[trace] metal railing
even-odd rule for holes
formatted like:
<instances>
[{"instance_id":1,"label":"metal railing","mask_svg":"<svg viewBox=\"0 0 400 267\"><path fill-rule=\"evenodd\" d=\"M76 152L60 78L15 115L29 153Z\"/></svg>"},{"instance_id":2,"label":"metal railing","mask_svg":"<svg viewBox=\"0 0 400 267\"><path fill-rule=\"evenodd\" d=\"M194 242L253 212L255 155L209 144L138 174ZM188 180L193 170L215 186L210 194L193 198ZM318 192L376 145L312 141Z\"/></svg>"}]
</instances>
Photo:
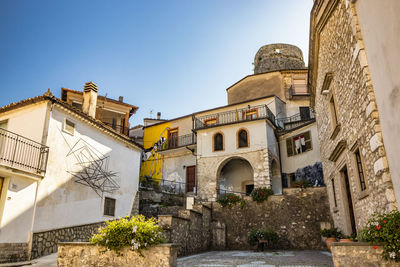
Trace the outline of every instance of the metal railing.
<instances>
[{"instance_id":1,"label":"metal railing","mask_svg":"<svg viewBox=\"0 0 400 267\"><path fill-rule=\"evenodd\" d=\"M275 116L269 108L265 105L261 105L257 106L250 106L246 108L239 109L203 116L195 117L195 122L194 126L196 130L209 127L220 125L230 124L239 122L255 120L260 119L268 119L275 124Z\"/></svg>"},{"instance_id":2,"label":"metal railing","mask_svg":"<svg viewBox=\"0 0 400 267\"><path fill-rule=\"evenodd\" d=\"M143 178L139 183L139 187L142 189L152 189L158 192L160 192L178 195L184 195L185 193L192 192L195 190L195 184L191 184L183 182L174 181L162 179Z\"/></svg>"},{"instance_id":3,"label":"metal railing","mask_svg":"<svg viewBox=\"0 0 400 267\"><path fill-rule=\"evenodd\" d=\"M161 147L161 150L165 150L172 149L185 146L192 145L197 143L197 139L195 134L193 133L190 134L179 136L176 138L171 138L167 139L166 143Z\"/></svg>"},{"instance_id":4,"label":"metal railing","mask_svg":"<svg viewBox=\"0 0 400 267\"><path fill-rule=\"evenodd\" d=\"M315 112L314 110L310 108L308 113L303 114L299 113L289 117L284 118L280 118L276 120L276 124L280 130L285 130L283 131L294 129L302 125L311 121L315 120Z\"/></svg>"},{"instance_id":5,"label":"metal railing","mask_svg":"<svg viewBox=\"0 0 400 267\"><path fill-rule=\"evenodd\" d=\"M109 127L124 135L129 136L129 127L127 127L120 125L115 125L108 123L104 122L102 123Z\"/></svg>"},{"instance_id":6,"label":"metal railing","mask_svg":"<svg viewBox=\"0 0 400 267\"><path fill-rule=\"evenodd\" d=\"M233 191L225 189L218 188L216 189L217 191L217 195L218 197L222 197L228 194L233 194L238 195L242 197L251 195L245 192Z\"/></svg>"},{"instance_id":7,"label":"metal railing","mask_svg":"<svg viewBox=\"0 0 400 267\"><path fill-rule=\"evenodd\" d=\"M46 168L47 164L49 148L46 146L22 136L6 130L0 128L0 165L10 167L29 172L38 174L46 172Z\"/></svg>"}]
</instances>

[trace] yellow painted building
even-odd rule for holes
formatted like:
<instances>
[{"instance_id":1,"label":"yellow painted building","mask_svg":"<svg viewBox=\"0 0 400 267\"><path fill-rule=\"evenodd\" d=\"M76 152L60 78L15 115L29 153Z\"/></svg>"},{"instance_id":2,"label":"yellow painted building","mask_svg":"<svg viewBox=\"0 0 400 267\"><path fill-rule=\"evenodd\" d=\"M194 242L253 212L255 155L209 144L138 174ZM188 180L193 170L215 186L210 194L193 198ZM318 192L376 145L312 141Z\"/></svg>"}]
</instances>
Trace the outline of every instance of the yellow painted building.
<instances>
[{"instance_id":1,"label":"yellow painted building","mask_svg":"<svg viewBox=\"0 0 400 267\"><path fill-rule=\"evenodd\" d=\"M161 180L162 176L163 156L159 153L153 151L151 156L147 160L142 162L140 174L140 177L150 176L154 179ZM169 122L161 123L144 128L144 138L143 140L144 144L144 148L147 149L153 147L156 142L162 137L167 138L168 130L171 126L171 123Z\"/></svg>"}]
</instances>

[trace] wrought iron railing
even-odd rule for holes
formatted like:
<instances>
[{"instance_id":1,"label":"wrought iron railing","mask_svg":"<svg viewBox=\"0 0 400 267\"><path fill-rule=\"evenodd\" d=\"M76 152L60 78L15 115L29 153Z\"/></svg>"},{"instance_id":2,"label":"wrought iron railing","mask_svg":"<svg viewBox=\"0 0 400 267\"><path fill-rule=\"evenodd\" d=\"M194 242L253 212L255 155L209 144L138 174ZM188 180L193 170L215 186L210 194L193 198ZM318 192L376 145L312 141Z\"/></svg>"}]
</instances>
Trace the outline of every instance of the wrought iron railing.
<instances>
[{"instance_id":1,"label":"wrought iron railing","mask_svg":"<svg viewBox=\"0 0 400 267\"><path fill-rule=\"evenodd\" d=\"M127 127L120 125L114 125L110 123L103 122L103 124L104 124L109 127L120 133L124 135L129 136L129 127Z\"/></svg>"},{"instance_id":2,"label":"wrought iron railing","mask_svg":"<svg viewBox=\"0 0 400 267\"><path fill-rule=\"evenodd\" d=\"M281 118L277 119L276 122L276 126L277 124L279 130L283 130L285 131L297 128L311 121L315 120L315 112L314 110L310 108L308 113L299 113L289 117Z\"/></svg>"},{"instance_id":3,"label":"wrought iron railing","mask_svg":"<svg viewBox=\"0 0 400 267\"><path fill-rule=\"evenodd\" d=\"M195 130L209 127L222 125L254 120L261 119L269 119L273 123L275 123L275 116L271 110L265 105L260 105L258 106L250 106L246 108L232 110L224 112L207 115L205 116L195 117L195 126L194 124Z\"/></svg>"},{"instance_id":4,"label":"wrought iron railing","mask_svg":"<svg viewBox=\"0 0 400 267\"><path fill-rule=\"evenodd\" d=\"M165 150L192 145L197 143L196 135L194 133L190 133L192 134L183 135L176 138L170 138L166 140L166 141L161 148L161 150Z\"/></svg>"},{"instance_id":5,"label":"wrought iron railing","mask_svg":"<svg viewBox=\"0 0 400 267\"><path fill-rule=\"evenodd\" d=\"M6 130L0 128L0 165L10 167L29 172L38 174L46 172L47 161L48 157L49 148L46 146L22 136Z\"/></svg>"},{"instance_id":6,"label":"wrought iron railing","mask_svg":"<svg viewBox=\"0 0 400 267\"><path fill-rule=\"evenodd\" d=\"M217 188L217 195L218 197L222 197L228 194L233 194L238 195L242 197L247 196L251 195L250 194L245 192L235 191L219 188Z\"/></svg>"},{"instance_id":7,"label":"wrought iron railing","mask_svg":"<svg viewBox=\"0 0 400 267\"><path fill-rule=\"evenodd\" d=\"M156 191L166 193L178 195L184 195L185 193L192 192L195 190L195 184L193 184L182 182L167 180L163 179L143 178L139 183L139 187L142 189L152 189Z\"/></svg>"}]
</instances>

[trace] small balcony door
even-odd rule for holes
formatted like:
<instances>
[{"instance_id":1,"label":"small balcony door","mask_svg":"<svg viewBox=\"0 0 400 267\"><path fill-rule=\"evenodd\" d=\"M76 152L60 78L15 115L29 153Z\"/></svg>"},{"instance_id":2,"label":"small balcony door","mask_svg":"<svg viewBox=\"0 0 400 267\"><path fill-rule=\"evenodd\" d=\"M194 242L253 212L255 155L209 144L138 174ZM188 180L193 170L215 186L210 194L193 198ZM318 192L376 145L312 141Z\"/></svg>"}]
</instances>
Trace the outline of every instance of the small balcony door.
<instances>
[{"instance_id":1,"label":"small balcony door","mask_svg":"<svg viewBox=\"0 0 400 267\"><path fill-rule=\"evenodd\" d=\"M305 120L309 120L310 118L310 108L308 107L299 107L301 120L303 121Z\"/></svg>"},{"instance_id":2,"label":"small balcony door","mask_svg":"<svg viewBox=\"0 0 400 267\"><path fill-rule=\"evenodd\" d=\"M168 144L168 148L174 148L178 147L178 128L176 128L168 130L168 138L167 136Z\"/></svg>"},{"instance_id":3,"label":"small balcony door","mask_svg":"<svg viewBox=\"0 0 400 267\"><path fill-rule=\"evenodd\" d=\"M193 192L195 185L195 181L196 167L194 166L187 166L186 169L186 193L189 192Z\"/></svg>"}]
</instances>

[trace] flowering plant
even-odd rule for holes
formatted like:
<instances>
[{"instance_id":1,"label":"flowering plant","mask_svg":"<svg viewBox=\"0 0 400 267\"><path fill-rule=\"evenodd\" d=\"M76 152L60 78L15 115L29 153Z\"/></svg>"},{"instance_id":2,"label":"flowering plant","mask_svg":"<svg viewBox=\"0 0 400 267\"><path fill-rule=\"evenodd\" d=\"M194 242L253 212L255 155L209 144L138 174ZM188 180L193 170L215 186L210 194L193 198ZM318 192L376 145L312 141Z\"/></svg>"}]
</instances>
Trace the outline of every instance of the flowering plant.
<instances>
[{"instance_id":1,"label":"flowering plant","mask_svg":"<svg viewBox=\"0 0 400 267\"><path fill-rule=\"evenodd\" d=\"M91 237L90 243L97 244L105 247L109 250L113 250L118 253L124 246L130 246L132 250L138 250L146 248L148 246L163 243L165 240L162 235L162 230L159 226L157 220L153 218L147 220L143 215L139 215L130 218L126 217L111 221L106 221L106 226L98 228L98 232Z\"/></svg>"},{"instance_id":2,"label":"flowering plant","mask_svg":"<svg viewBox=\"0 0 400 267\"><path fill-rule=\"evenodd\" d=\"M294 181L291 185L291 187L298 188L304 188L311 187L312 185L310 181L306 179L301 179L303 180Z\"/></svg>"},{"instance_id":3,"label":"flowering plant","mask_svg":"<svg viewBox=\"0 0 400 267\"><path fill-rule=\"evenodd\" d=\"M251 196L253 200L254 201L258 201L256 202L260 203L268 199L269 196L273 195L273 190L265 187L261 187L263 188L256 188L252 191Z\"/></svg>"},{"instance_id":4,"label":"flowering plant","mask_svg":"<svg viewBox=\"0 0 400 267\"><path fill-rule=\"evenodd\" d=\"M228 193L230 194L226 194L218 198L217 201L220 205L224 207L229 205L233 205L238 203L241 202L241 207L242 205L242 200L244 206L244 200L241 199L241 197L233 193Z\"/></svg>"},{"instance_id":5,"label":"flowering plant","mask_svg":"<svg viewBox=\"0 0 400 267\"><path fill-rule=\"evenodd\" d=\"M385 214L373 214L369 220L364 228L359 232L358 237L359 241L365 241L374 244L382 244L383 248L382 257L387 260L393 260L399 263L400 259L400 211L392 211ZM377 245L373 247L377 250Z\"/></svg>"},{"instance_id":6,"label":"flowering plant","mask_svg":"<svg viewBox=\"0 0 400 267\"><path fill-rule=\"evenodd\" d=\"M256 229L251 231L248 237L248 238L250 245L255 245L261 240L266 240L268 244L269 247L276 245L279 240L279 235L274 231L270 229L266 228L264 229Z\"/></svg>"}]
</instances>

